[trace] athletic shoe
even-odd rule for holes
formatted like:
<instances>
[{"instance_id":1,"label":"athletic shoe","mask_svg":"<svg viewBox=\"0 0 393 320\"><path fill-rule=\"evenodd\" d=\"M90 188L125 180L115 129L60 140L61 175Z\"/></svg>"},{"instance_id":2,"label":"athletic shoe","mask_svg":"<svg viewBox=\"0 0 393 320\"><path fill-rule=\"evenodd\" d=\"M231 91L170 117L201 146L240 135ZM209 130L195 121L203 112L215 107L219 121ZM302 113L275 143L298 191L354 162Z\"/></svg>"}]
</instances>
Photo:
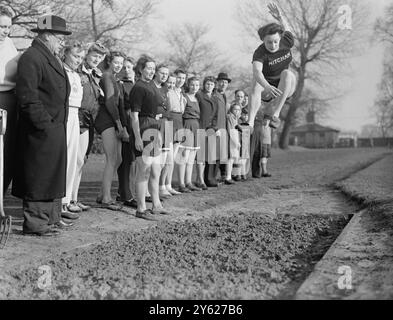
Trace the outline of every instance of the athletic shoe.
<instances>
[{"instance_id":1,"label":"athletic shoe","mask_svg":"<svg viewBox=\"0 0 393 320\"><path fill-rule=\"evenodd\" d=\"M274 129L277 129L279 127L281 122L279 118L274 116L273 116L271 120L270 121L269 126Z\"/></svg>"},{"instance_id":2,"label":"athletic shoe","mask_svg":"<svg viewBox=\"0 0 393 320\"><path fill-rule=\"evenodd\" d=\"M150 210L146 210L143 212L136 212L136 217L139 218L150 221L157 221L157 220L150 212Z\"/></svg>"},{"instance_id":3,"label":"athletic shoe","mask_svg":"<svg viewBox=\"0 0 393 320\"><path fill-rule=\"evenodd\" d=\"M78 213L82 212L83 209L76 204L76 203L72 201L67 207L68 211L72 212L73 213Z\"/></svg>"},{"instance_id":4,"label":"athletic shoe","mask_svg":"<svg viewBox=\"0 0 393 320\"><path fill-rule=\"evenodd\" d=\"M190 191L187 187L183 186L180 186L178 189L179 192L182 193L191 193L191 189Z\"/></svg>"},{"instance_id":5,"label":"athletic shoe","mask_svg":"<svg viewBox=\"0 0 393 320\"><path fill-rule=\"evenodd\" d=\"M91 209L91 207L87 205L84 205L84 204L80 202L76 202L76 204L80 209L81 207L82 211L87 211Z\"/></svg>"},{"instance_id":6,"label":"athletic shoe","mask_svg":"<svg viewBox=\"0 0 393 320\"><path fill-rule=\"evenodd\" d=\"M167 189L170 194L174 196L177 195L181 195L182 193L175 190L171 188L172 189Z\"/></svg>"},{"instance_id":7,"label":"athletic shoe","mask_svg":"<svg viewBox=\"0 0 393 320\"><path fill-rule=\"evenodd\" d=\"M203 190L197 187L192 184L188 184L187 183L186 188L192 191L200 191Z\"/></svg>"},{"instance_id":8,"label":"athletic shoe","mask_svg":"<svg viewBox=\"0 0 393 320\"><path fill-rule=\"evenodd\" d=\"M202 184L199 183L195 184L196 187L201 189L205 191L206 190L208 190L208 188L206 184Z\"/></svg>"},{"instance_id":9,"label":"athletic shoe","mask_svg":"<svg viewBox=\"0 0 393 320\"><path fill-rule=\"evenodd\" d=\"M156 214L159 215L157 214L164 215L170 215L172 214L163 208L153 208L155 209L151 209L150 212L150 213L154 215Z\"/></svg>"},{"instance_id":10,"label":"athletic shoe","mask_svg":"<svg viewBox=\"0 0 393 320\"><path fill-rule=\"evenodd\" d=\"M124 206L129 207L136 209L137 209L137 201L135 199L131 199L131 200L124 201L123 204Z\"/></svg>"}]
</instances>

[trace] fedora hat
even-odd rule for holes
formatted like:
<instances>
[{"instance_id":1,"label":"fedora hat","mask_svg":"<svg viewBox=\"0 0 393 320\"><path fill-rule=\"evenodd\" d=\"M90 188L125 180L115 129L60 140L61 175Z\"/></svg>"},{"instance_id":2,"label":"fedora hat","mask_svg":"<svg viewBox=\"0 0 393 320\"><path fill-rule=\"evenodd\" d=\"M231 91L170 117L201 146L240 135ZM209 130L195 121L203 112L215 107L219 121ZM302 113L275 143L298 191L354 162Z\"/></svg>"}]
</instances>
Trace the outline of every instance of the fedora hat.
<instances>
[{"instance_id":1,"label":"fedora hat","mask_svg":"<svg viewBox=\"0 0 393 320\"><path fill-rule=\"evenodd\" d=\"M216 80L216 81L223 80L227 80L229 84L232 80L228 77L228 74L223 72L222 72L220 73L219 74Z\"/></svg>"},{"instance_id":2,"label":"fedora hat","mask_svg":"<svg viewBox=\"0 0 393 320\"><path fill-rule=\"evenodd\" d=\"M33 32L42 32L46 31L68 35L72 34L72 32L66 29L66 21L62 18L58 16L52 15L46 15L39 18L38 19L37 23L37 27L33 29L30 30Z\"/></svg>"}]
</instances>

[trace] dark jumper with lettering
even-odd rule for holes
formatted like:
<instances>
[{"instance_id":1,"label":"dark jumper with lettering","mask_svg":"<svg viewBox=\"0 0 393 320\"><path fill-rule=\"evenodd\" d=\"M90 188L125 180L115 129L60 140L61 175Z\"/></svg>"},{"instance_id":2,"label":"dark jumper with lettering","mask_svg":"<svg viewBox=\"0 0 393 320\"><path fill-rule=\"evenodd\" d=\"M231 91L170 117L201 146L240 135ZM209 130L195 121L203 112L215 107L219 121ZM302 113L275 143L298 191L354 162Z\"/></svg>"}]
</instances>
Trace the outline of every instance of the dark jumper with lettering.
<instances>
[{"instance_id":1,"label":"dark jumper with lettering","mask_svg":"<svg viewBox=\"0 0 393 320\"><path fill-rule=\"evenodd\" d=\"M273 53L267 50L264 43L259 46L254 53L253 58L253 62L258 61L263 64L263 68L262 72L266 80L273 86L278 87L279 82L282 71L288 69L292 60L292 56L291 49L294 45L294 38L291 32L285 31L282 36L280 42L278 51Z\"/></svg>"}]
</instances>

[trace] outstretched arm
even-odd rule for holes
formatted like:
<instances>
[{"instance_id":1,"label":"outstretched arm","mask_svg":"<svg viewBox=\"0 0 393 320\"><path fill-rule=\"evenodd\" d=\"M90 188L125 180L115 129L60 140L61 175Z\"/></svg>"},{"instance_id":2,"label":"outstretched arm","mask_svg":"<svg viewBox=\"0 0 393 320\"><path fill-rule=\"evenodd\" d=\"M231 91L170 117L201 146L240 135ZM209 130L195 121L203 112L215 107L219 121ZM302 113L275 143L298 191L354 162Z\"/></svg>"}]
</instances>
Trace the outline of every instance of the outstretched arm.
<instances>
[{"instance_id":1,"label":"outstretched arm","mask_svg":"<svg viewBox=\"0 0 393 320\"><path fill-rule=\"evenodd\" d=\"M281 11L277 5L278 4L273 3L269 3L268 6L269 12L283 27L285 32L286 31L290 31L289 23L287 21L281 12Z\"/></svg>"}]
</instances>

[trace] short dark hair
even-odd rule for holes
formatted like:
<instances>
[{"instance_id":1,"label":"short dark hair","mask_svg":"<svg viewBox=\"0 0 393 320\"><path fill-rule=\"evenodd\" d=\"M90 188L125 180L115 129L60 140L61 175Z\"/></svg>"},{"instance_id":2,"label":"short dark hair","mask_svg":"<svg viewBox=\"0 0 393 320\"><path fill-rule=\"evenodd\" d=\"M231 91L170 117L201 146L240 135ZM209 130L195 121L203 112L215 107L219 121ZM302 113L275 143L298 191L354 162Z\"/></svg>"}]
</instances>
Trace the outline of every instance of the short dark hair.
<instances>
[{"instance_id":1,"label":"short dark hair","mask_svg":"<svg viewBox=\"0 0 393 320\"><path fill-rule=\"evenodd\" d=\"M190 83L194 81L196 81L200 82L200 78L196 76L194 76L189 78L188 78L187 82L187 86L190 86Z\"/></svg>"},{"instance_id":2,"label":"short dark hair","mask_svg":"<svg viewBox=\"0 0 393 320\"><path fill-rule=\"evenodd\" d=\"M7 7L2 5L0 5L0 16L6 16L12 19L13 15L12 11Z\"/></svg>"},{"instance_id":3,"label":"short dark hair","mask_svg":"<svg viewBox=\"0 0 393 320\"><path fill-rule=\"evenodd\" d=\"M133 65L135 65L135 61L132 57L128 56L127 56L124 61L125 62L129 62Z\"/></svg>"},{"instance_id":4,"label":"short dark hair","mask_svg":"<svg viewBox=\"0 0 393 320\"><path fill-rule=\"evenodd\" d=\"M110 51L109 56L108 54L105 58L105 69L109 69L110 64L114 59L114 58L118 57L122 57L124 60L126 56L121 51L115 50L114 51Z\"/></svg>"},{"instance_id":5,"label":"short dark hair","mask_svg":"<svg viewBox=\"0 0 393 320\"><path fill-rule=\"evenodd\" d=\"M181 74L179 73L187 75L187 73L182 69L176 69L174 73L176 75Z\"/></svg>"},{"instance_id":6,"label":"short dark hair","mask_svg":"<svg viewBox=\"0 0 393 320\"><path fill-rule=\"evenodd\" d=\"M135 73L137 77L141 77L142 73L142 70L146 67L147 63L151 62L156 63L154 59L151 57L147 55L142 55L138 60L134 68Z\"/></svg>"},{"instance_id":7,"label":"short dark hair","mask_svg":"<svg viewBox=\"0 0 393 320\"><path fill-rule=\"evenodd\" d=\"M280 35L282 35L284 31L283 27L280 25L276 23L271 23L262 27L258 30L258 34L261 40L263 41L265 37L269 35L273 35L277 33Z\"/></svg>"},{"instance_id":8,"label":"short dark hair","mask_svg":"<svg viewBox=\"0 0 393 320\"><path fill-rule=\"evenodd\" d=\"M156 71L162 68L165 68L169 70L169 68L168 64L164 63L161 63L157 65L156 70Z\"/></svg>"},{"instance_id":9,"label":"short dark hair","mask_svg":"<svg viewBox=\"0 0 393 320\"><path fill-rule=\"evenodd\" d=\"M205 90L205 86L207 82L214 82L212 83L216 84L216 80L214 76L206 76L203 81L203 88L201 89Z\"/></svg>"}]
</instances>

